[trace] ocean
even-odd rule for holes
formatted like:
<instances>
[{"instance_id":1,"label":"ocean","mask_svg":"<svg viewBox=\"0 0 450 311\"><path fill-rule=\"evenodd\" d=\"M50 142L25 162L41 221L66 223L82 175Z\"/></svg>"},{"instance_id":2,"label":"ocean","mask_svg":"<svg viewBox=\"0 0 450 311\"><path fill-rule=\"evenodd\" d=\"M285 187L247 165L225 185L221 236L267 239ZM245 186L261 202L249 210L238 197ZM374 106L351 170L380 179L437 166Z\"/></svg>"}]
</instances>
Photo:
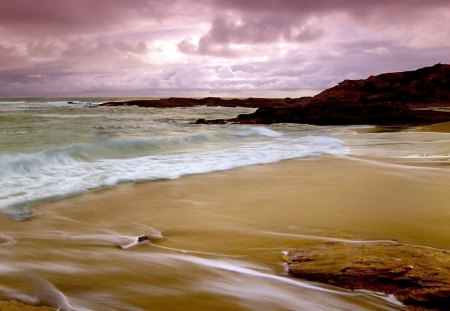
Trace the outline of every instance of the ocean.
<instances>
[{"instance_id":1,"label":"ocean","mask_svg":"<svg viewBox=\"0 0 450 311\"><path fill-rule=\"evenodd\" d=\"M255 125L196 125L194 120L228 118L255 110L246 108L204 107L178 108L98 107L99 102L68 101L37 100L0 102L0 228L0 298L14 298L28 303L49 305L68 310L300 310L400 310L404 307L392 297L363 291L353 292L290 278L284 273L281 252L289 248L341 241L397 241L442 248L450 247L448 192L450 147L450 134L419 128L382 128L371 126L315 126L299 124ZM128 250L125 245L141 234L148 234L156 240Z\"/></svg>"},{"instance_id":2,"label":"ocean","mask_svg":"<svg viewBox=\"0 0 450 311\"><path fill-rule=\"evenodd\" d=\"M177 178L188 175L231 169L251 165L276 162L281 160L329 154L343 154L349 151L341 141L323 131L302 126L272 127L232 125L202 126L191 124L198 118L230 118L238 114L251 112L255 109L212 107L176 108L172 109L122 107L94 107L92 103L67 104L67 102L3 102L1 106L0 141L0 212L10 213L15 216L26 213L23 207L32 202L65 197L126 182Z\"/></svg>"}]
</instances>

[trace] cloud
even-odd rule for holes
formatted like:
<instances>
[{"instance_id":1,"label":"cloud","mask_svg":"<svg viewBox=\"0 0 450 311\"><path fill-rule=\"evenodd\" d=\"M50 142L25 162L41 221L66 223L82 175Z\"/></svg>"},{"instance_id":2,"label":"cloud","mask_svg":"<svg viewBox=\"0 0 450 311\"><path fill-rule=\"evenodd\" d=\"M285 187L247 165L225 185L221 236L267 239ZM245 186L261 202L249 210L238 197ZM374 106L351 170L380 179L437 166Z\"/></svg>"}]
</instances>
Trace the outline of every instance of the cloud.
<instances>
[{"instance_id":1,"label":"cloud","mask_svg":"<svg viewBox=\"0 0 450 311\"><path fill-rule=\"evenodd\" d=\"M14 46L10 46L0 43L0 70L5 69L14 68L22 66L25 61L26 63L26 59L18 47Z\"/></svg>"},{"instance_id":2,"label":"cloud","mask_svg":"<svg viewBox=\"0 0 450 311\"><path fill-rule=\"evenodd\" d=\"M60 36L90 34L95 34L108 31L119 31L126 28L131 30L142 25L154 26L176 15L181 19L188 16L191 11L188 6L180 5L186 1L174 0L169 2L165 1L139 0L83 0L71 1L49 0L21 0L15 1L1 0L0 5L0 31L5 34L9 33L27 36Z\"/></svg>"},{"instance_id":3,"label":"cloud","mask_svg":"<svg viewBox=\"0 0 450 311\"><path fill-rule=\"evenodd\" d=\"M243 55L255 55L257 49L261 50L260 46L270 46L276 49L285 47L277 47L276 43L283 42L301 45L311 44L319 40L333 40L339 37L350 38L354 35L390 38L398 40L404 44L419 47L425 47L431 44L438 46L445 44L450 33L450 5L448 1L438 0L424 1L412 0L408 2L397 0L383 0L375 2L363 2L355 0L318 1L294 0L282 0L278 1L268 0L251 0L247 1L226 0L222 1L208 1L214 3L219 14L215 14L209 30L196 40L190 39L181 40L178 45L180 51L186 54L194 54L230 58L237 58Z\"/></svg>"},{"instance_id":4,"label":"cloud","mask_svg":"<svg viewBox=\"0 0 450 311\"><path fill-rule=\"evenodd\" d=\"M234 77L234 73L230 66L221 66L217 71L217 76L220 78L227 79L232 78Z\"/></svg>"},{"instance_id":5,"label":"cloud","mask_svg":"<svg viewBox=\"0 0 450 311\"><path fill-rule=\"evenodd\" d=\"M84 0L72 1L50 0L0 0L0 96L49 96L94 94L107 96L122 95L188 94L243 94L244 90L253 90L262 94L266 91L295 92L299 90L317 91L335 84L345 78L363 78L375 73L412 69L440 62L450 64L450 3L446 0L386 0L372 1L350 0L191 0Z\"/></svg>"},{"instance_id":6,"label":"cloud","mask_svg":"<svg viewBox=\"0 0 450 311\"><path fill-rule=\"evenodd\" d=\"M181 51L188 53L195 53L226 57L239 57L242 52L249 52L253 49L248 46L262 45L271 45L278 42L290 42L303 43L313 41L319 39L324 33L322 29L318 26L307 22L294 22L280 19L276 16L252 17L226 14L221 16L217 16L213 21L210 31L200 38L197 46L192 42L184 40L179 45Z\"/></svg>"}]
</instances>

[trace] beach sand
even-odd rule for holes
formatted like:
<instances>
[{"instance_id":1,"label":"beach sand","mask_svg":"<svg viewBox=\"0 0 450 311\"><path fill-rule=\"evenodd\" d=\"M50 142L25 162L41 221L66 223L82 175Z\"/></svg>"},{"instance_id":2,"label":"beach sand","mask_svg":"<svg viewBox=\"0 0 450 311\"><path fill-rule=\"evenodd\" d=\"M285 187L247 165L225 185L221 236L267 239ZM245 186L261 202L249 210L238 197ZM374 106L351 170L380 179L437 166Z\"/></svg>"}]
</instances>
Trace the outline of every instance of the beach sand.
<instances>
[{"instance_id":1,"label":"beach sand","mask_svg":"<svg viewBox=\"0 0 450 311\"><path fill-rule=\"evenodd\" d=\"M0 301L0 311L51 311L56 309L48 307L43 306L37 307L33 306L29 306L15 301L5 302L7 301Z\"/></svg>"},{"instance_id":2,"label":"beach sand","mask_svg":"<svg viewBox=\"0 0 450 311\"><path fill-rule=\"evenodd\" d=\"M450 122L444 122L442 123L438 123L430 125L418 127L416 129L420 131L437 132L450 133Z\"/></svg>"},{"instance_id":3,"label":"beach sand","mask_svg":"<svg viewBox=\"0 0 450 311\"><path fill-rule=\"evenodd\" d=\"M46 227L45 214L62 215L94 226L100 224L125 224L146 223L164 232L173 227L200 229L206 231L215 228L239 227L248 229L297 227L314 230L327 230L336 234L372 239L392 239L412 243L441 247L450 247L450 233L447 226L450 221L450 190L450 177L447 162L412 159L389 160L376 158L346 157L321 157L286 161L267 165L259 165L228 171L185 177L181 179L122 185L116 188L98 191L70 199L36 205L35 213L42 213L43 225ZM32 223L42 223L38 216ZM93 227L84 227L88 230Z\"/></svg>"},{"instance_id":4,"label":"beach sand","mask_svg":"<svg viewBox=\"0 0 450 311\"><path fill-rule=\"evenodd\" d=\"M419 160L348 157L321 157L291 160L273 164L251 166L235 170L183 177L179 179L127 184L58 201L39 203L32 207L36 216L25 222L13 222L5 217L0 218L1 231L20 242L9 247L12 251L3 259L16 264L33 262L32 271L41 262L40 274L51 280L58 288L75 296L86 286L104 289L142 307L150 304L156 308L169 308L168 301L160 297L151 299L143 295L123 292L122 288L113 286L118 279L126 279L135 286L160 286L164 288L176 282L198 275L198 271L183 267L183 274L169 279L150 280L142 273L140 260L135 262L114 245L121 236L135 236L147 234L151 227L161 231L165 239L154 241L152 251L161 251L159 247L184 250L186 254L208 253L243 256L252 262L268 266L279 274L283 274L281 250L344 240L358 241L387 240L445 249L450 249L450 190L450 175L447 163ZM222 305L219 299L201 302L191 298L171 299L174 305L189 305L186 310L210 307L227 310L234 309L228 303ZM80 274L74 284L70 272L66 275L46 266L62 262L80 269L92 270L94 275ZM95 272L108 271L113 267L116 272L95 276Z\"/></svg>"}]
</instances>

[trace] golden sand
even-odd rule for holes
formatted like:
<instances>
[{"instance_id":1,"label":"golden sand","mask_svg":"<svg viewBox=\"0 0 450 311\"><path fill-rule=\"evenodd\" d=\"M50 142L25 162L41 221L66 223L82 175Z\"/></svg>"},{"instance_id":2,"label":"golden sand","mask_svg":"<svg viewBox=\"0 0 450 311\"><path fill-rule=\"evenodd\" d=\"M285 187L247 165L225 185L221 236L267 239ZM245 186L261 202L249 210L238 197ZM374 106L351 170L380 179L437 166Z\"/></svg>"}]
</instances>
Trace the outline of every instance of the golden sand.
<instances>
[{"instance_id":1,"label":"golden sand","mask_svg":"<svg viewBox=\"0 0 450 311\"><path fill-rule=\"evenodd\" d=\"M252 287L263 290L268 284L255 285L255 281L266 282L230 272L217 275L199 266L170 261L165 266L153 261L173 252L160 247L178 250L173 254L186 254L201 258L206 253L220 254L214 259L219 261L231 255L268 268L278 275L283 275L281 250L344 240L359 241L388 240L446 249L450 249L450 176L448 167L426 160L392 160L372 158L321 157L286 161L267 165L258 165L235 170L183 177L179 179L124 185L58 201L36 204L33 209L37 216L25 222L13 222L4 217L0 218L2 233L15 239L18 243L4 246L3 261L20 269L21 274L3 280L21 292L26 286L14 283L21 278L26 284L30 271L49 281L59 290L83 301L85 291L105 292L123 303L143 308L196 310L208 308L218 310L242 310L237 304L239 300L211 294L171 295L174 289L189 292L194 284L216 280L217 283L236 280L235 286ZM161 231L165 238L126 252L119 249L112 238L123 235L131 237L146 234L150 226ZM320 301L331 304L353 302L347 298L333 297L323 298L321 293L307 292L304 301ZM295 298L302 294L280 284L270 288ZM355 300L356 305L363 306L365 301ZM283 303L275 298L269 303ZM158 295L160 290L170 296ZM378 310L376 306L369 310Z\"/></svg>"},{"instance_id":2,"label":"golden sand","mask_svg":"<svg viewBox=\"0 0 450 311\"><path fill-rule=\"evenodd\" d=\"M279 230L290 226L313 229L329 230L335 234L357 236L370 239L396 239L412 243L444 247L450 247L450 231L448 227L450 220L450 176L448 168L432 161L404 160L389 160L373 158L349 158L323 157L288 161L267 165L260 165L229 171L184 177L180 179L136 184L126 184L110 190L103 190L74 198L40 205L36 209L37 213L62 215L96 226L120 224L147 223L163 231L167 228L180 227L201 229L205 231L230 226L251 229L273 228ZM39 226L39 218L32 222ZM93 229L85 225L84 230Z\"/></svg>"},{"instance_id":3,"label":"golden sand","mask_svg":"<svg viewBox=\"0 0 450 311\"><path fill-rule=\"evenodd\" d=\"M0 311L53 311L57 309L43 306L31 306L27 305L14 301L10 301L8 302L4 301L0 301Z\"/></svg>"},{"instance_id":4,"label":"golden sand","mask_svg":"<svg viewBox=\"0 0 450 311\"><path fill-rule=\"evenodd\" d=\"M430 125L423 126L417 127L414 129L421 131L433 132L437 132L450 133L450 122L444 122L442 123L438 123Z\"/></svg>"}]
</instances>

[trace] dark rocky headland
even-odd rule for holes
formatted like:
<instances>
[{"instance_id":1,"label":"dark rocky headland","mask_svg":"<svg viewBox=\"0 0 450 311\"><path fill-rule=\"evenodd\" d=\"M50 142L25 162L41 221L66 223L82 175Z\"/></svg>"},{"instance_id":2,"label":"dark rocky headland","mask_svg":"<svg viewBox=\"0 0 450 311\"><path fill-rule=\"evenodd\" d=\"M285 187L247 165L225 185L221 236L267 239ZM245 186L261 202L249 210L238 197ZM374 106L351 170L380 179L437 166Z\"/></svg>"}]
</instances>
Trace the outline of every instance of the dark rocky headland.
<instances>
[{"instance_id":1,"label":"dark rocky headland","mask_svg":"<svg viewBox=\"0 0 450 311\"><path fill-rule=\"evenodd\" d=\"M200 119L196 123L223 123L227 122L247 124L298 123L321 125L339 125L362 124L387 125L402 125L429 124L450 121L450 111L441 108L450 108L450 64L438 64L433 66L405 72L387 73L360 80L345 80L336 86L326 90L313 97L276 99L266 98L226 99L211 97L199 99L183 98L167 98L155 100L137 100L118 102L108 102L101 105L108 106L114 106L131 105L145 107L158 107L163 108L201 106L250 107L258 108L253 114L243 114L229 120L208 120ZM438 107L442 109L432 109Z\"/></svg>"},{"instance_id":2,"label":"dark rocky headland","mask_svg":"<svg viewBox=\"0 0 450 311\"><path fill-rule=\"evenodd\" d=\"M164 108L187 107L200 106L241 107L256 108L278 106L284 106L289 103L290 100L274 98L258 98L236 99L225 99L217 97L195 98L187 98L172 97L168 98L165 98L149 100L144 99L140 100L118 101L104 103L99 106L137 106L141 107Z\"/></svg>"},{"instance_id":3,"label":"dark rocky headland","mask_svg":"<svg viewBox=\"0 0 450 311\"><path fill-rule=\"evenodd\" d=\"M370 77L364 80L346 80L331 88L324 91L309 99L294 100L295 104L287 107L265 107L258 109L254 114L239 115L234 122L251 124L258 123L262 124L281 123L302 123L320 125L339 125L362 124L389 125L414 124L426 124L450 121L450 110L442 110L443 107L450 108L450 65L437 64L431 67L426 67L413 71L393 73L388 73ZM441 110L431 109L441 107Z\"/></svg>"}]
</instances>

